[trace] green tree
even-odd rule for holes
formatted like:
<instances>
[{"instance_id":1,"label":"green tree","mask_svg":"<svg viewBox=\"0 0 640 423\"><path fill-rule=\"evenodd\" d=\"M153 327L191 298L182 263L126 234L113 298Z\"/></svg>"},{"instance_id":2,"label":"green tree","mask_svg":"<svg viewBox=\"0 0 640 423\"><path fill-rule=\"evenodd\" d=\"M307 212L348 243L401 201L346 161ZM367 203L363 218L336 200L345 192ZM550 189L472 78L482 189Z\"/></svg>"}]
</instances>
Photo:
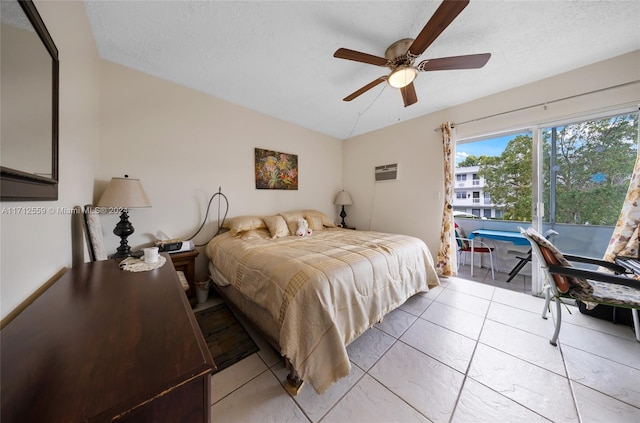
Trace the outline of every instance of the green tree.
<instances>
[{"instance_id":1,"label":"green tree","mask_svg":"<svg viewBox=\"0 0 640 423\"><path fill-rule=\"evenodd\" d=\"M494 164L498 161L499 157L482 155L480 156L468 155L464 160L459 163L456 167L467 167L489 165Z\"/></svg>"},{"instance_id":2,"label":"green tree","mask_svg":"<svg viewBox=\"0 0 640 423\"><path fill-rule=\"evenodd\" d=\"M524 135L518 135L508 143L502 154L498 157L487 158L480 166L479 175L485 178L484 190L490 194L493 203L504 207L503 219L527 221L531 220L532 184L532 141L530 136Z\"/></svg>"},{"instance_id":3,"label":"green tree","mask_svg":"<svg viewBox=\"0 0 640 423\"><path fill-rule=\"evenodd\" d=\"M459 163L458 163L456 167L466 167L479 166L480 164L480 157L478 157L474 155L468 155L464 160Z\"/></svg>"},{"instance_id":4,"label":"green tree","mask_svg":"<svg viewBox=\"0 0 640 423\"><path fill-rule=\"evenodd\" d=\"M604 225L615 225L627 191L637 154L637 114L582 122L558 128L556 146L556 211L555 222L566 223Z\"/></svg>"},{"instance_id":5,"label":"green tree","mask_svg":"<svg viewBox=\"0 0 640 423\"><path fill-rule=\"evenodd\" d=\"M555 171L556 194L555 201L555 223L615 225L626 194L638 151L638 113L582 122L557 128ZM530 136L518 135L508 143L503 153L499 157L482 156L474 159L480 168L478 174L486 179L484 190L490 194L493 203L504 208L504 220L530 221L532 217L532 140ZM550 211L550 179L551 133L546 130L543 134L543 183L545 207L548 221Z\"/></svg>"}]
</instances>

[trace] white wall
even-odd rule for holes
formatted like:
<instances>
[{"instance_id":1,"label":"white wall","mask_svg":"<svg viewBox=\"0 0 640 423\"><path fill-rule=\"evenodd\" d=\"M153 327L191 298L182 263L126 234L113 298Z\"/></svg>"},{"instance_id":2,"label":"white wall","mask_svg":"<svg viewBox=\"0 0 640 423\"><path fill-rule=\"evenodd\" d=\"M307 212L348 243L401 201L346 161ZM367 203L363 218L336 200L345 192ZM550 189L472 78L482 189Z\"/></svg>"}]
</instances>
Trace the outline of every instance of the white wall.
<instances>
[{"instance_id":1,"label":"white wall","mask_svg":"<svg viewBox=\"0 0 640 423\"><path fill-rule=\"evenodd\" d=\"M337 219L338 209L332 204L335 193L342 188L342 142L338 140L141 73L99 59L82 2L43 1L35 3L60 51L60 177L59 200L54 202L2 202L1 207L44 206L48 208L70 210L75 206L97 201L111 177L128 174L141 180L154 207L130 211L130 219L136 229L129 242L133 249L150 243L159 228L176 237L186 237L194 232L202 221L208 200L220 185L230 201L229 216L245 214L268 214L303 208L315 208ZM1 275L0 285L1 313L3 318L60 270L72 265L72 249L78 246L77 232L72 238L72 215L55 212L40 216L2 214L0 224L2 242L0 249ZM254 151L256 147L297 154L299 161L299 191L256 190L254 182ZM102 216L103 231L109 252L114 252L120 241L111 233L118 219L117 215ZM215 230L217 207L213 207L208 224L196 241L205 242ZM199 271L205 270L206 259L202 253L198 259Z\"/></svg>"},{"instance_id":2,"label":"white wall","mask_svg":"<svg viewBox=\"0 0 640 423\"><path fill-rule=\"evenodd\" d=\"M99 61L82 2L35 1L35 4L59 51L60 71L59 136L60 169L59 201L25 202L1 202L0 206L5 210L0 218L1 245L0 250L0 311L3 318L61 269L72 265L72 243L71 216L58 212L58 208L72 208L90 201L92 197L94 173L98 165L99 121ZM7 214L8 208L31 206L54 208L43 215Z\"/></svg>"},{"instance_id":3,"label":"white wall","mask_svg":"<svg viewBox=\"0 0 640 423\"><path fill-rule=\"evenodd\" d=\"M442 205L442 151L440 133L433 130L445 121L460 122L640 78L640 51L635 53L363 135L343 142L284 122L117 65L98 59L82 2L35 1L60 51L60 184L58 202L2 202L0 206L42 206L69 209L98 199L112 176L130 175L141 179L154 207L130 212L136 231L129 241L134 248L150 242L159 228L172 235L186 237L199 226L209 197L221 186L231 202L229 216L253 213L265 214L305 207L316 208L338 219L338 209L331 203L336 192L343 187L351 192L355 204L347 207L347 222L359 228L413 234L425 240L434 255L438 248ZM0 312L3 318L61 268L72 265L71 216L53 212L44 216L2 215L0 220L1 244ZM458 136L471 136L553 119L621 103L640 100L638 85L549 106L546 110L532 110L458 127ZM300 166L299 191L257 191L253 181L253 149L257 147L298 154ZM373 183L373 168L377 165L395 162L400 165L398 182ZM118 216L101 217L109 251L115 249L119 241L111 233ZM197 241L206 241L215 221ZM198 265L202 270L206 262L202 253Z\"/></svg>"},{"instance_id":4,"label":"white wall","mask_svg":"<svg viewBox=\"0 0 640 423\"><path fill-rule=\"evenodd\" d=\"M443 122L463 122L558 99L577 95L624 83L640 80L640 50L631 53L481 99L346 140L344 144L344 186L351 192L354 204L348 207L348 223L359 228L412 234L424 239L435 258L439 246L443 203L443 154L440 131L433 131ZM459 139L508 130L604 110L615 105L640 103L640 83L621 88L593 94L476 122L457 126L456 131ZM399 181L374 183L373 168L378 165L399 162Z\"/></svg>"},{"instance_id":5,"label":"white wall","mask_svg":"<svg viewBox=\"0 0 640 423\"><path fill-rule=\"evenodd\" d=\"M433 249L436 244L432 240L439 239L440 217L442 209L443 171L443 158L440 135L432 130L440 125L441 119L434 115L430 115L423 118L412 120L344 141L345 187L352 195L353 205L347 207L347 223L358 228L414 235L424 240L434 255L437 250ZM374 182L374 166L398 162L398 181Z\"/></svg>"},{"instance_id":6,"label":"white wall","mask_svg":"<svg viewBox=\"0 0 640 423\"><path fill-rule=\"evenodd\" d=\"M151 242L159 229L172 236L185 238L191 235L201 224L208 200L221 187L229 202L229 216L248 214L270 214L304 208L315 208L337 219L337 208L332 204L336 192L342 188L342 141L335 139L122 66L102 61L101 134L102 155L94 195L96 203L111 177L127 175L140 179L152 203L152 209L131 209L129 215L136 232L129 238L129 245L135 249ZM254 151L256 147L299 155L299 190L256 190L254 179ZM118 220L117 215L108 215L101 218L109 252L116 250L120 240L111 233ZM196 241L202 244L211 237L217 224L217 200L208 224ZM206 270L206 258L202 250L197 262L199 271Z\"/></svg>"}]
</instances>

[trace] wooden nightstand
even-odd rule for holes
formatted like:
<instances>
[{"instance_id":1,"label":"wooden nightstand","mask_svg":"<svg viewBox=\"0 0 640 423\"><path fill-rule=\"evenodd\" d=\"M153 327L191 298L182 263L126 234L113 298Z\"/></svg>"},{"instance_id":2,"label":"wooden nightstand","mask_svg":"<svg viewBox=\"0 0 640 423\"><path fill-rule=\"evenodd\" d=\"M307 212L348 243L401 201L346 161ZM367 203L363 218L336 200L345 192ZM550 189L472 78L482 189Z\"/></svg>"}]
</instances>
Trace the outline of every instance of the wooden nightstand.
<instances>
[{"instance_id":1,"label":"wooden nightstand","mask_svg":"<svg viewBox=\"0 0 640 423\"><path fill-rule=\"evenodd\" d=\"M189 286L189 290L186 292L189 299L195 298L195 260L199 253L196 249L191 251L169 254L176 271L182 271L187 279Z\"/></svg>"}]
</instances>

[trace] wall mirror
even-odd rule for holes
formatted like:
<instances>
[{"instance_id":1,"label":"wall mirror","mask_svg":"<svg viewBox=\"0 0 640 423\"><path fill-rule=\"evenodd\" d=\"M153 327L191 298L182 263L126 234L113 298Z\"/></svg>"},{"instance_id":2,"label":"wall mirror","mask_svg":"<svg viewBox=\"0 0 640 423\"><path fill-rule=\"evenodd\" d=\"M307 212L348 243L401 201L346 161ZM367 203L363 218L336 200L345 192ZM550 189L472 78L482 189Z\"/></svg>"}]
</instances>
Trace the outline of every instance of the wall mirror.
<instances>
[{"instance_id":1,"label":"wall mirror","mask_svg":"<svg viewBox=\"0 0 640 423\"><path fill-rule=\"evenodd\" d=\"M0 94L0 184L0 201L38 200L58 200L58 86L59 70L58 51L38 11L30 0L2 0L0 14L0 83L2 87Z\"/></svg>"}]
</instances>

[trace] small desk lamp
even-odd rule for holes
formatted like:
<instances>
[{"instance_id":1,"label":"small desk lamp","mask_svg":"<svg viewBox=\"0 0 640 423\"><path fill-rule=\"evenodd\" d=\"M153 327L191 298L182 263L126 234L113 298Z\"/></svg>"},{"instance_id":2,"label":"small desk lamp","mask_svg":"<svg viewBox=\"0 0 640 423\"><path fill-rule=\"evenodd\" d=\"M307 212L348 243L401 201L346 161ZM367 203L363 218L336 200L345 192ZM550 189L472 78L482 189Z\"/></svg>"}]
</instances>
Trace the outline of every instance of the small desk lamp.
<instances>
[{"instance_id":1,"label":"small desk lamp","mask_svg":"<svg viewBox=\"0 0 640 423\"><path fill-rule=\"evenodd\" d=\"M131 251L127 241L127 237L134 233L134 228L128 219L128 208L140 208L151 207L151 204L141 184L139 179L130 179L126 174L123 178L113 177L97 204L98 207L108 207L121 209L120 220L113 231L115 235L120 237L121 241L116 253L110 257L117 258L123 258L131 255Z\"/></svg>"},{"instance_id":2,"label":"small desk lamp","mask_svg":"<svg viewBox=\"0 0 640 423\"><path fill-rule=\"evenodd\" d=\"M336 196L334 201L334 205L338 205L342 206L340 216L342 218L341 225L342 227L346 227L345 220L346 214L344 206L352 204L352 200L349 192L343 190L338 192Z\"/></svg>"}]
</instances>

